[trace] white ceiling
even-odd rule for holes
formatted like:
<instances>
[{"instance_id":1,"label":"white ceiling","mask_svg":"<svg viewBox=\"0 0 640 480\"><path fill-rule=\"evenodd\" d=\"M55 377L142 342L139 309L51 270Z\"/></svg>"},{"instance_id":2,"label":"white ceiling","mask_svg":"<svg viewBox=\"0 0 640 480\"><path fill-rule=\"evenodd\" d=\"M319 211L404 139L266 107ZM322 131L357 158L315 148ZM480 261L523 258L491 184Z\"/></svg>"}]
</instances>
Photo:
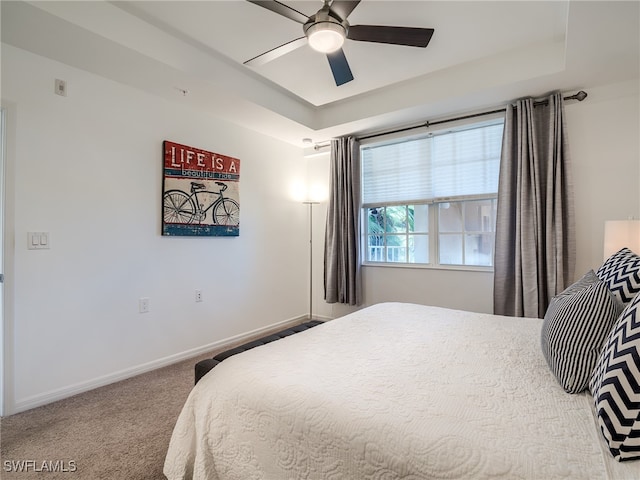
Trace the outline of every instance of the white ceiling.
<instances>
[{"instance_id":1,"label":"white ceiling","mask_svg":"<svg viewBox=\"0 0 640 480\"><path fill-rule=\"evenodd\" d=\"M208 110L228 120L299 146L304 136L319 142L342 134L370 132L494 106L524 95L541 95L556 89L565 91L638 78L640 52L639 1L385 1L363 0L348 18L351 25L376 24L435 28L434 36L426 49L346 40L344 51L356 79L337 88L325 57L305 46L260 67L247 67L243 61L302 35L302 25L244 0L222 1L133 1L17 2L2 0L2 41L171 99ZM310 16L323 5L318 0L282 2Z\"/></svg>"},{"instance_id":2,"label":"white ceiling","mask_svg":"<svg viewBox=\"0 0 640 480\"><path fill-rule=\"evenodd\" d=\"M462 63L512 49L564 38L568 6L567 2L502 2L499 6L500 15L496 15L496 8L484 2L387 2L365 0L348 16L351 24L377 24L437 28L429 49L351 41L347 40L344 50L355 74L355 81L336 88L325 56L306 46L253 70L258 74L272 81L312 104L318 106L370 91ZM226 2L160 2L142 1L117 5L145 20L162 28L169 26L240 64L265 51L303 35L302 25L258 6L244 1ZM294 2L286 4L310 17L323 5L321 1ZM225 19L216 23L212 30L212 19ZM526 23L516 21L524 17L528 19Z\"/></svg>"}]
</instances>

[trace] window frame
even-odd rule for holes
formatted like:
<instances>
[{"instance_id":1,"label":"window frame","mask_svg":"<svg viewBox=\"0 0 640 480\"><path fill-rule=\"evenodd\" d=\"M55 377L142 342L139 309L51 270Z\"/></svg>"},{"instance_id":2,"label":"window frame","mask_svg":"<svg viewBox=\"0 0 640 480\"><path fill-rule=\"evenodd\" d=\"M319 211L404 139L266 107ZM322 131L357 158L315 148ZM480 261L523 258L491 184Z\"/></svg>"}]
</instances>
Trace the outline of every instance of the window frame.
<instances>
[{"instance_id":1,"label":"window frame","mask_svg":"<svg viewBox=\"0 0 640 480\"><path fill-rule=\"evenodd\" d=\"M360 211L361 219L360 237L361 247L361 265L365 267L400 268L410 268L440 270L494 272L495 250L495 217L492 226L493 241L492 266L480 265L441 264L439 260L440 248L440 236L438 216L438 209L440 204L450 202L461 202L483 200L489 200L497 202L498 192L489 194L453 196L427 199L422 201L402 202L391 202L384 204L361 203ZM369 236L368 217L369 209L396 206L410 206L414 205L428 205L428 233L418 232L418 234L427 235L429 244L428 263L409 263L408 253L404 262L375 261L368 260L368 240ZM410 141L418 138L446 134L478 127L504 123L504 115L498 115L481 122L465 122L457 126L428 133L409 135L405 134L388 136L383 141L371 139L365 142L361 142L360 149L373 145L402 141ZM412 232L405 232L404 235L412 235ZM393 234L384 231L384 235ZM464 242L463 244L463 259L464 257ZM462 235L467 234L464 229ZM364 171L360 174L364 176Z\"/></svg>"},{"instance_id":2,"label":"window frame","mask_svg":"<svg viewBox=\"0 0 640 480\"><path fill-rule=\"evenodd\" d=\"M409 254L408 245L409 236L420 236L427 237L430 245L428 253L431 259L431 221L432 209L428 202L415 202L410 204L394 203L368 206L362 208L363 222L363 231L362 244L366 245L366 249L370 248L369 241L369 237L378 236L386 237L393 236L403 236L407 239L405 258L405 262L373 261L367 259L369 255L365 252L363 253L362 264L368 263L377 265L382 264L398 265L399 264L422 265L428 265L428 263L419 262L419 263L408 261ZM410 231L407 223L407 227L404 232L387 231L386 223L383 227L383 232L376 234L369 233L368 224L368 213L370 209L384 208L403 207L408 210L409 206L428 206L427 220L428 224L426 231ZM384 246L384 258L388 259L388 244L385 240ZM385 219L389 217L385 213Z\"/></svg>"}]
</instances>

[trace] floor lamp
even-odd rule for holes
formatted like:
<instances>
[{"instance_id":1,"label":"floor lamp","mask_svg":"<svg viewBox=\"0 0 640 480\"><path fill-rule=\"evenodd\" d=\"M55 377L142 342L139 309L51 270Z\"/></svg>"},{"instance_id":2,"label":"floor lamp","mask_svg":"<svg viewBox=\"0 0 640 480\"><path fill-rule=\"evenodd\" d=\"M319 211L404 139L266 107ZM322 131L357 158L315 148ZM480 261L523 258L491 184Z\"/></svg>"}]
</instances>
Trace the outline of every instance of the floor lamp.
<instances>
[{"instance_id":1,"label":"floor lamp","mask_svg":"<svg viewBox=\"0 0 640 480\"><path fill-rule=\"evenodd\" d=\"M304 201L303 203L309 206L309 320L313 319L313 253L313 206L318 204L320 202L314 201Z\"/></svg>"}]
</instances>

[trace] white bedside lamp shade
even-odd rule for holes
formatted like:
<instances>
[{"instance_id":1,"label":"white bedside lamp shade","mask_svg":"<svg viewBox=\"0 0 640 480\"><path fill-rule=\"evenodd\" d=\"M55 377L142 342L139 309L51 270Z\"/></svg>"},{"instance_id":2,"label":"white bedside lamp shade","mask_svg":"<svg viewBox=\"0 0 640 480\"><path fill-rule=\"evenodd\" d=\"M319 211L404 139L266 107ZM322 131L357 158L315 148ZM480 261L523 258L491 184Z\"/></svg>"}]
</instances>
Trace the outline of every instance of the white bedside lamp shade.
<instances>
[{"instance_id":1,"label":"white bedside lamp shade","mask_svg":"<svg viewBox=\"0 0 640 480\"><path fill-rule=\"evenodd\" d=\"M603 254L605 260L625 246L635 253L640 254L640 220L623 220L621 221L606 221L604 233L604 249Z\"/></svg>"}]
</instances>

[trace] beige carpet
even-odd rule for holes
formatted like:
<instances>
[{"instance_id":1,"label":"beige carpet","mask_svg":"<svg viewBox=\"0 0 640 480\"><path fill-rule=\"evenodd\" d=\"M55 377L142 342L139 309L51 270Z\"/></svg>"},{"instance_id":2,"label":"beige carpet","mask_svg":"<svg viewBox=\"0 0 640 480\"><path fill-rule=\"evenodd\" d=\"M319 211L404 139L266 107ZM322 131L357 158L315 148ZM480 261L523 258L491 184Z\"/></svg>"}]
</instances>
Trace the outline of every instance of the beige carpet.
<instances>
[{"instance_id":1,"label":"beige carpet","mask_svg":"<svg viewBox=\"0 0 640 480\"><path fill-rule=\"evenodd\" d=\"M183 404L193 385L195 362L210 357L227 347L214 352L41 407L1 419L0 427L0 477L4 480L16 479L149 480L164 479L162 468L172 429ZM8 471L19 467L21 460L24 468L28 468L28 472ZM56 470L76 470L51 472L46 469Z\"/></svg>"}]
</instances>

